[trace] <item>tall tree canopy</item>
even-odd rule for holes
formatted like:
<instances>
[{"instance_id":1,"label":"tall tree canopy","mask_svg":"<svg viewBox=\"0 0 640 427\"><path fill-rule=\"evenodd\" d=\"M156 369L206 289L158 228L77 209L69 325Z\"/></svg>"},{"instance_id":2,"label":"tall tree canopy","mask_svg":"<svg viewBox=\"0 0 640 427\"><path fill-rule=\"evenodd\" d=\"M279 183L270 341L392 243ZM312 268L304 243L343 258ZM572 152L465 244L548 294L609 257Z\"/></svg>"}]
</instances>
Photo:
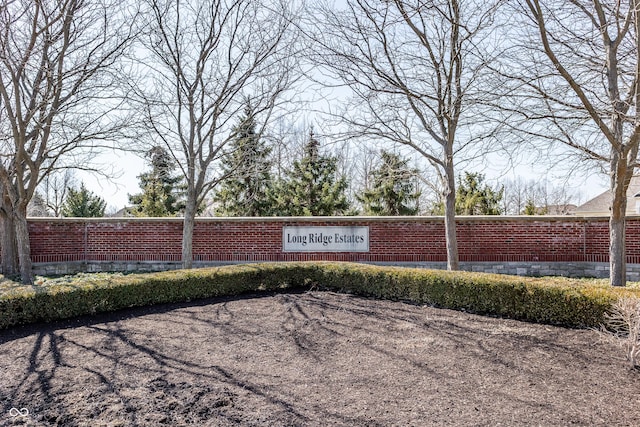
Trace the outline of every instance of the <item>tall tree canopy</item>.
<instances>
[{"instance_id":1,"label":"tall tree canopy","mask_svg":"<svg viewBox=\"0 0 640 427\"><path fill-rule=\"evenodd\" d=\"M311 131L302 158L294 162L292 168L276 190L277 204L277 214L287 216L322 216L343 215L349 212L350 205L346 196L347 182L345 178L337 176L337 158L324 155L319 152L319 143Z\"/></svg>"},{"instance_id":2,"label":"tall tree canopy","mask_svg":"<svg viewBox=\"0 0 640 427\"><path fill-rule=\"evenodd\" d=\"M138 93L154 143L159 140L177 161L180 174L184 177L185 197L182 249L183 268L191 268L193 263L193 234L196 213L205 199L224 177L218 167L227 145L233 140L231 130L233 121L243 109L246 98L250 93L254 113L263 117L265 123L285 91L291 89L298 65L295 49L296 35L294 3L275 0L237 0L233 1L213 0L144 0L150 10L148 38L144 39L144 47L148 55L138 64L144 73Z\"/></svg>"},{"instance_id":3,"label":"tall tree canopy","mask_svg":"<svg viewBox=\"0 0 640 427\"><path fill-rule=\"evenodd\" d=\"M99 196L90 191L82 183L79 189L68 188L68 195L62 207L62 216L67 217L103 217L107 203Z\"/></svg>"},{"instance_id":4,"label":"tall tree canopy","mask_svg":"<svg viewBox=\"0 0 640 427\"><path fill-rule=\"evenodd\" d=\"M23 283L31 283L33 278L29 238L26 217L27 207L40 181L56 168L74 166L91 169L91 161L97 149L121 139L123 129L132 116L118 113L122 110L122 74L118 61L127 51L135 34L135 5L117 0L73 0L55 1L33 0L0 0L0 220L2 224L2 270L11 275L19 267Z\"/></svg>"},{"instance_id":5,"label":"tall tree canopy","mask_svg":"<svg viewBox=\"0 0 640 427\"><path fill-rule=\"evenodd\" d=\"M160 146L156 146L147 152L147 158L152 169L138 176L142 193L129 195L129 200L132 205L128 211L135 216L142 217L158 217L175 216L183 207L178 198L179 185L182 178L172 175L176 169L175 161L164 148Z\"/></svg>"},{"instance_id":6,"label":"tall tree canopy","mask_svg":"<svg viewBox=\"0 0 640 427\"><path fill-rule=\"evenodd\" d=\"M372 171L370 178L371 182L370 188L364 190L357 198L363 204L364 215L388 215L392 216L403 215L416 215L419 209L418 204L420 193L417 187L416 177L419 173L417 169L408 167L409 159L403 159L400 155L382 150L381 162L378 168Z\"/></svg>"},{"instance_id":7,"label":"tall tree canopy","mask_svg":"<svg viewBox=\"0 0 640 427\"><path fill-rule=\"evenodd\" d=\"M273 201L270 188L272 184L272 178L271 174L272 162L270 158L271 148L267 146L258 131L252 107L247 105L238 125L232 130L232 139L229 145L228 153L222 158L222 179L213 200L217 215L228 216L267 216L273 211Z\"/></svg>"},{"instance_id":8,"label":"tall tree canopy","mask_svg":"<svg viewBox=\"0 0 640 427\"><path fill-rule=\"evenodd\" d=\"M396 144L403 144L411 148L433 167L439 178L445 202L445 232L448 268L455 270L459 264L455 219L455 164L482 151L480 141L493 131L487 120L489 114L481 109L491 92L487 82L483 77L492 56L483 44L490 36L497 1L453 0L416 1L410 0L375 1L371 0L346 0L338 4L322 4L313 18L314 31L308 33L315 46L314 62L348 89L352 95L348 108L336 115L348 129L350 136Z\"/></svg>"},{"instance_id":9,"label":"tall tree canopy","mask_svg":"<svg viewBox=\"0 0 640 427\"><path fill-rule=\"evenodd\" d=\"M625 218L628 185L637 166L640 139L640 0L613 1L561 0L520 0L509 4L516 6L510 18L509 39L513 41L511 53L492 65L506 77L503 108L509 104L522 120L510 122L514 127L525 132L528 140L547 140L555 146L562 144L581 159L603 167L609 172L612 197L610 223L610 278L613 285L622 286L626 284Z\"/></svg>"},{"instance_id":10,"label":"tall tree canopy","mask_svg":"<svg viewBox=\"0 0 640 427\"><path fill-rule=\"evenodd\" d=\"M458 178L458 183L456 197L456 213L460 215L497 215L501 214L501 203L503 196L503 188L497 190L492 188L484 182L485 178L483 174L465 172L464 178Z\"/></svg>"}]
</instances>

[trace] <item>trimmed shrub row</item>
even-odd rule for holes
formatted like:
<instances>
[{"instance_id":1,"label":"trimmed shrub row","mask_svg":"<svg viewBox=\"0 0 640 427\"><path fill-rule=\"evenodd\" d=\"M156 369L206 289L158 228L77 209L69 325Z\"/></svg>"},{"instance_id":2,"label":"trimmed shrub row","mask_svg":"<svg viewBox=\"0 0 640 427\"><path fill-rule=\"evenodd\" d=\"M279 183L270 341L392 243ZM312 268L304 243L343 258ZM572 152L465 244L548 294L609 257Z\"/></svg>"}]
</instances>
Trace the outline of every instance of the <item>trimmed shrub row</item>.
<instances>
[{"instance_id":1,"label":"trimmed shrub row","mask_svg":"<svg viewBox=\"0 0 640 427\"><path fill-rule=\"evenodd\" d=\"M574 279L558 278L535 278L477 273L387 267L350 263L308 262L252 264L145 274L88 276L83 280L65 284L4 287L0 289L0 328L29 323L64 319L82 315L164 303L184 302L205 298L237 295L261 291L276 292L311 288L349 293L361 296L410 302L535 322L575 327L597 327L603 323L604 315L621 296L640 296L640 290L589 284Z\"/></svg>"}]
</instances>

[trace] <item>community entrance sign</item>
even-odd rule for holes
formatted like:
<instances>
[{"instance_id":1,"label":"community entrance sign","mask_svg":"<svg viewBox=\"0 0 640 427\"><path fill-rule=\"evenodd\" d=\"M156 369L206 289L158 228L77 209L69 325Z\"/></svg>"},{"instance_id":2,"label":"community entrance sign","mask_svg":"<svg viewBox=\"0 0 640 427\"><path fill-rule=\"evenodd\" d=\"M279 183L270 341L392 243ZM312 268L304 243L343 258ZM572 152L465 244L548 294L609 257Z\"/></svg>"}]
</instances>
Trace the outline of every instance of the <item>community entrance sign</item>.
<instances>
[{"instance_id":1,"label":"community entrance sign","mask_svg":"<svg viewBox=\"0 0 640 427\"><path fill-rule=\"evenodd\" d=\"M283 252L369 252L369 226L283 226Z\"/></svg>"}]
</instances>

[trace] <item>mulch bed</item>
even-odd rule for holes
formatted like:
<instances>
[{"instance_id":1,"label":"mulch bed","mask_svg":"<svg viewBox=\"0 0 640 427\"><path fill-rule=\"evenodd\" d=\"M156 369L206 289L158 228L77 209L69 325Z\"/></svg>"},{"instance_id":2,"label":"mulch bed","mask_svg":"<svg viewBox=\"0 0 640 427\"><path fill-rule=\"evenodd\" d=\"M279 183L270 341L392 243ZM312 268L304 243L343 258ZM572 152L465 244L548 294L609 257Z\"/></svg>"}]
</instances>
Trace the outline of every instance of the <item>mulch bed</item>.
<instances>
[{"instance_id":1,"label":"mulch bed","mask_svg":"<svg viewBox=\"0 0 640 427\"><path fill-rule=\"evenodd\" d=\"M533 425L640 426L640 372L629 368L619 347L592 330L576 330L473 315L468 313L325 292L258 295L130 310L45 325L35 325L0 331L0 425L121 426L195 425L200 426L320 426Z\"/></svg>"}]
</instances>

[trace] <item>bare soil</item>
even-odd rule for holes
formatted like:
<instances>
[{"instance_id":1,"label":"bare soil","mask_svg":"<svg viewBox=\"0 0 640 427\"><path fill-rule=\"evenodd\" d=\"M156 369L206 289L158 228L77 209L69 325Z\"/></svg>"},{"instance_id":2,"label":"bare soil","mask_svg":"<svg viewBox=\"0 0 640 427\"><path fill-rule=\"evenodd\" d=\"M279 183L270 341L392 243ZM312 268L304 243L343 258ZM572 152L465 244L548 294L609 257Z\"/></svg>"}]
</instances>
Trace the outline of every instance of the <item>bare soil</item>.
<instances>
[{"instance_id":1,"label":"bare soil","mask_svg":"<svg viewBox=\"0 0 640 427\"><path fill-rule=\"evenodd\" d=\"M468 313L325 292L259 295L137 309L55 323L0 331L0 425L75 426L158 426L164 425L231 426L494 426L538 426L640 426L640 372L629 368L619 347L591 330L576 330L473 315Z\"/></svg>"}]
</instances>

